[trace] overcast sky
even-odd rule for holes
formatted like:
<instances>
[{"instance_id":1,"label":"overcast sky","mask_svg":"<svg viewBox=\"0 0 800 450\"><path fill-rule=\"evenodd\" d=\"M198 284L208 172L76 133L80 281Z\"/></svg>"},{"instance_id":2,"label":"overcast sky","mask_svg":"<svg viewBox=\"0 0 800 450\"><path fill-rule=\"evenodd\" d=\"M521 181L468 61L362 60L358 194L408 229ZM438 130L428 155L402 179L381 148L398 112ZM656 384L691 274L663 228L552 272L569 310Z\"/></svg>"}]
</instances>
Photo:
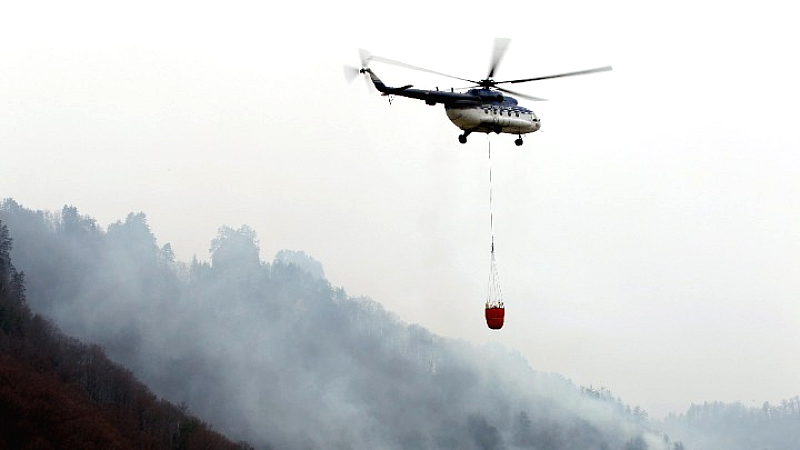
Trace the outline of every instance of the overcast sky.
<instances>
[{"instance_id":1,"label":"overcast sky","mask_svg":"<svg viewBox=\"0 0 800 450\"><path fill-rule=\"evenodd\" d=\"M369 295L408 322L418 323L438 334L479 343L497 341L520 351L536 370L561 373L580 384L602 385L657 416L706 400L741 401L751 406L800 394L800 232L798 228L800 64L795 55L800 36L787 2L686 2L513 2L490 6L485 2L309 2L11 2L0 17L0 197L12 197L28 208L56 210L71 203L106 226L134 211L144 211L160 244L170 242L181 260L208 259L208 246L220 225L249 225L258 232L263 259L270 260L279 249L303 250L323 263L329 280L352 295ZM514 39L495 78L523 78L613 64L612 72L514 86L550 102L521 102L538 113L543 127L515 148L512 135L474 135L462 146L442 107L398 97L392 105L359 80L347 85L341 65L357 65L359 46L379 55L471 79L486 76L494 36ZM489 272L488 176L487 146L492 140L497 258L507 310L506 328L489 332L481 316ZM372 67L388 85L450 88L452 81L374 63Z\"/></svg>"}]
</instances>

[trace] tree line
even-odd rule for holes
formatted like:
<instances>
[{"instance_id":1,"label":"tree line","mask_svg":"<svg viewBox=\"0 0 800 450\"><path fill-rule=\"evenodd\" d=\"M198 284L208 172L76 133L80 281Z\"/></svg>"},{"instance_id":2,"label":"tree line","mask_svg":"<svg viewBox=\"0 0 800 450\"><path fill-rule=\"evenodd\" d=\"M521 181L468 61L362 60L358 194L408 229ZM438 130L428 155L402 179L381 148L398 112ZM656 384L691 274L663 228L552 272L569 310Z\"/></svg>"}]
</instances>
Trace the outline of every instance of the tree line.
<instances>
[{"instance_id":1,"label":"tree line","mask_svg":"<svg viewBox=\"0 0 800 450\"><path fill-rule=\"evenodd\" d=\"M0 425L0 449L21 449L26 448L49 449L73 448L94 449L251 449L245 442L233 443L182 408L157 397L128 370L110 361L100 346L87 344L63 334L52 322L30 311L26 301L25 276L15 268L11 258L12 238L7 226L0 221Z\"/></svg>"},{"instance_id":2,"label":"tree line","mask_svg":"<svg viewBox=\"0 0 800 450\"><path fill-rule=\"evenodd\" d=\"M342 288L330 286L318 261L300 252L282 251L272 261L261 261L258 236L249 226L222 226L209 245L210 261L196 257L188 264L176 261L169 244L158 245L143 213L134 213L104 228L69 204L58 212L32 211L8 199L0 207L0 217L16 235L15 258L28 276L27 290L32 308L82 340L101 346L112 359L126 366L159 396L188 406L200 417L232 438L279 449L369 449L378 447L402 449L521 449L554 450L573 448L616 450L641 442L653 450L665 448L660 437L620 413L615 406L582 394L579 388L559 375L534 371L517 355L503 348L475 346L462 341L439 337L422 327L404 322L373 299L349 296Z\"/></svg>"},{"instance_id":3,"label":"tree line","mask_svg":"<svg viewBox=\"0 0 800 450\"><path fill-rule=\"evenodd\" d=\"M260 260L260 241L253 228L222 226L209 244L209 260L195 256L190 263L177 262L169 244L159 245L143 213L132 213L104 229L70 205L57 212L32 211L8 199L0 205L0 217L15 235L14 259L25 274L27 301L38 314L51 319L68 333L103 349L114 361L123 364L159 396L189 406L194 413L232 438L278 449L509 449L684 450L699 442L688 428L672 428L650 420L643 409L625 405L603 388L580 388L560 375L534 370L517 354L495 346L476 346L462 341L443 338L422 327L406 323L371 298L349 296L343 288L330 286L318 261L301 252L282 251L271 261ZM728 448L698 444L696 448Z\"/></svg>"},{"instance_id":4,"label":"tree line","mask_svg":"<svg viewBox=\"0 0 800 450\"><path fill-rule=\"evenodd\" d=\"M800 441L800 397L795 396L773 404L767 401L758 406L747 406L740 402L729 403L716 401L693 404L683 413L669 415L661 426L672 434L680 433L687 436L687 442L696 443L700 446L712 441L720 448L735 450L767 449L772 450L793 450L798 448Z\"/></svg>"}]
</instances>

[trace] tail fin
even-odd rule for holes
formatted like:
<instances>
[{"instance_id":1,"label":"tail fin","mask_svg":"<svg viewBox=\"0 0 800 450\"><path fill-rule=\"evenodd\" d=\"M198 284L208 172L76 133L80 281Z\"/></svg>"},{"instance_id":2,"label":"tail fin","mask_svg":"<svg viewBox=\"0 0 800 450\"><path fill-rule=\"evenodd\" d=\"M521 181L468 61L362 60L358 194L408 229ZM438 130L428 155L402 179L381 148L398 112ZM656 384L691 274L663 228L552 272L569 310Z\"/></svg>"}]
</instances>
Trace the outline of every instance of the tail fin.
<instances>
[{"instance_id":1,"label":"tail fin","mask_svg":"<svg viewBox=\"0 0 800 450\"><path fill-rule=\"evenodd\" d=\"M378 91L385 93L389 91L389 89L380 79L370 68L363 68L359 70L362 73L367 73L369 76L372 82Z\"/></svg>"}]
</instances>

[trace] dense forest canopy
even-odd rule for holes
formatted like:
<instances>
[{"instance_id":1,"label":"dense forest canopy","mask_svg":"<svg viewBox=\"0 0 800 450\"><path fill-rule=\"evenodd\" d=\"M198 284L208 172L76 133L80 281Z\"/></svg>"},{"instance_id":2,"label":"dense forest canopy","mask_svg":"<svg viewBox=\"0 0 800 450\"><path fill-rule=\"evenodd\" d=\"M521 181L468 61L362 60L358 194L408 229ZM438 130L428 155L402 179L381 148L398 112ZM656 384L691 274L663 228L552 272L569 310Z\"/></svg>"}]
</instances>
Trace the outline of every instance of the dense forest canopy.
<instances>
[{"instance_id":1,"label":"dense forest canopy","mask_svg":"<svg viewBox=\"0 0 800 450\"><path fill-rule=\"evenodd\" d=\"M129 449L192 449L245 450L253 448L245 442L234 443L212 430L203 422L187 414L185 405L180 407L158 398L128 370L110 361L100 346L85 344L74 338L64 335L52 322L28 309L24 273L16 270L10 255L13 241L6 225L0 222L0 449L55 449L68 448L120 450Z\"/></svg>"},{"instance_id":2,"label":"dense forest canopy","mask_svg":"<svg viewBox=\"0 0 800 450\"><path fill-rule=\"evenodd\" d=\"M112 359L128 367L160 396L186 405L201 418L233 438L279 449L370 449L374 448L421 449L675 449L692 448L684 436L706 443L687 431L689 416L673 417L670 423L652 424L643 410L626 406L605 389L579 388L561 376L533 370L520 355L497 346L477 346L461 341L442 338L419 326L405 323L370 298L354 298L326 281L321 263L301 252L281 251L270 263L259 260L259 239L252 228L222 226L210 245L210 262L195 258L188 264L176 261L169 244L158 245L143 213L134 213L104 229L70 205L57 213L29 210L9 199L0 206L0 218L14 236L13 259L24 272L30 308L53 320L69 334L103 347ZM761 442L776 449L788 448L765 434ZM668 425L672 438L653 429ZM711 429L701 439L716 439Z\"/></svg>"}]
</instances>

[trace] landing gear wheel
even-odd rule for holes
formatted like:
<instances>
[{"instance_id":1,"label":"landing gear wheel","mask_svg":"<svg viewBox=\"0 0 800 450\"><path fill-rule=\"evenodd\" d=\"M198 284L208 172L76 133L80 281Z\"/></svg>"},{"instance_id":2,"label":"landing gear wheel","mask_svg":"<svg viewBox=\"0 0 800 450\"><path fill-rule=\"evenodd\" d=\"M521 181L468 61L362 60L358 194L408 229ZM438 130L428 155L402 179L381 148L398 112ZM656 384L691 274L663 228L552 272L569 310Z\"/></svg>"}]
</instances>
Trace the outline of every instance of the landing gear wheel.
<instances>
[{"instance_id":1,"label":"landing gear wheel","mask_svg":"<svg viewBox=\"0 0 800 450\"><path fill-rule=\"evenodd\" d=\"M458 140L461 144L465 144L467 142L467 138L466 134L463 134L458 136Z\"/></svg>"},{"instance_id":2,"label":"landing gear wheel","mask_svg":"<svg viewBox=\"0 0 800 450\"><path fill-rule=\"evenodd\" d=\"M522 138L519 138L514 141L514 142L516 146L520 146L524 143L523 142Z\"/></svg>"}]
</instances>

